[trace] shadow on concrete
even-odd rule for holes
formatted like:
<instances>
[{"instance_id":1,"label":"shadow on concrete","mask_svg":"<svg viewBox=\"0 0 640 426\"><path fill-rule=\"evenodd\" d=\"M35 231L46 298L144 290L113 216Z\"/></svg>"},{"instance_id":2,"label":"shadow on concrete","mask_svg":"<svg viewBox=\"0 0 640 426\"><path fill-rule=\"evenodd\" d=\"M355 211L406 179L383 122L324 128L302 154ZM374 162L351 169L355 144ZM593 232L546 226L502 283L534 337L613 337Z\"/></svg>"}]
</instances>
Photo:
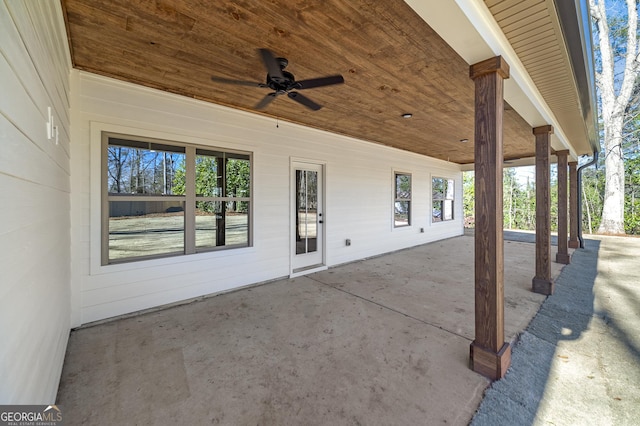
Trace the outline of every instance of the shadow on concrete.
<instances>
[{"instance_id":1,"label":"shadow on concrete","mask_svg":"<svg viewBox=\"0 0 640 426\"><path fill-rule=\"evenodd\" d=\"M512 230L503 230L503 237L506 241L510 241L531 243L535 243L536 236L535 232L528 231ZM464 235L469 236L475 236L475 228L464 228ZM557 235L551 234L551 246L557 246Z\"/></svg>"},{"instance_id":2,"label":"shadow on concrete","mask_svg":"<svg viewBox=\"0 0 640 426\"><path fill-rule=\"evenodd\" d=\"M619 303L624 303L627 313L626 318L619 316L615 316L611 309L606 307L596 310L595 314L609 327L610 327L618 339L635 358L636 365L640 365L640 346L635 342L629 338L629 334L633 333L637 336L639 330L629 330L634 327L625 320L633 317L640 318L640 298L638 295L615 280L610 280L607 285L610 292L616 294Z\"/></svg>"},{"instance_id":3,"label":"shadow on concrete","mask_svg":"<svg viewBox=\"0 0 640 426\"><path fill-rule=\"evenodd\" d=\"M485 425L528 425L533 423L544 395L552 366L557 357L563 357L556 352L559 342L579 339L588 328L594 314L594 286L598 270L598 256L601 241L587 240L584 248L574 252L571 264L565 267L556 281L555 293L546 300L526 330L519 337L513 349L512 364L505 377L501 380L494 382L486 392L485 397L471 423L476 426Z\"/></svg>"},{"instance_id":4,"label":"shadow on concrete","mask_svg":"<svg viewBox=\"0 0 640 426\"><path fill-rule=\"evenodd\" d=\"M640 291L638 291L638 274L640 267L637 249L633 244L636 239L614 239L615 243L608 246L606 255L608 259L616 260L609 267L599 272L600 276L607 281L606 293L602 299L602 303L598 304L595 314L610 328L612 332L633 356L636 365L640 365L640 332L639 325L633 322L632 318L640 318ZM628 336L636 336L635 342Z\"/></svg>"},{"instance_id":5,"label":"shadow on concrete","mask_svg":"<svg viewBox=\"0 0 640 426\"><path fill-rule=\"evenodd\" d=\"M618 340L622 342L628 351L632 354L635 359L636 365L640 365L640 349L628 336L628 330L625 329L621 323L621 322L611 317L607 311L600 311L600 310L595 313L614 331L618 338Z\"/></svg>"},{"instance_id":6,"label":"shadow on concrete","mask_svg":"<svg viewBox=\"0 0 640 426\"><path fill-rule=\"evenodd\" d=\"M535 233L518 231L504 230L503 233L505 240L522 242L535 243L535 239L536 237ZM557 235L551 235L551 246L557 246Z\"/></svg>"}]
</instances>

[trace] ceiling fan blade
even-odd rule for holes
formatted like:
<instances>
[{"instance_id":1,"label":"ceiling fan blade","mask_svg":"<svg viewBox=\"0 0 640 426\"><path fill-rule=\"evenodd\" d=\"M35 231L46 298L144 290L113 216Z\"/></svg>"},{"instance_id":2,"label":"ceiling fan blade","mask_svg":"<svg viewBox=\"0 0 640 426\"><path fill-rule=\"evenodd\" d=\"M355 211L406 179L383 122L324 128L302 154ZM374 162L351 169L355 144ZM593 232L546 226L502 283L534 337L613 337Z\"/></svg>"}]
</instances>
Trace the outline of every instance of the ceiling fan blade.
<instances>
[{"instance_id":1,"label":"ceiling fan blade","mask_svg":"<svg viewBox=\"0 0 640 426\"><path fill-rule=\"evenodd\" d=\"M316 103L310 99L301 94L297 92L289 92L288 97L315 111L316 111L322 108L322 106Z\"/></svg>"},{"instance_id":2,"label":"ceiling fan blade","mask_svg":"<svg viewBox=\"0 0 640 426\"><path fill-rule=\"evenodd\" d=\"M211 80L218 83L230 84L246 86L253 87L265 87L265 83L260 83L240 80L236 80L219 77L213 76L212 75Z\"/></svg>"},{"instance_id":3,"label":"ceiling fan blade","mask_svg":"<svg viewBox=\"0 0 640 426\"><path fill-rule=\"evenodd\" d=\"M271 78L277 82L284 81L284 76L280 67L279 63L271 52L267 49L259 49L263 62L267 70L268 74Z\"/></svg>"},{"instance_id":4,"label":"ceiling fan blade","mask_svg":"<svg viewBox=\"0 0 640 426\"><path fill-rule=\"evenodd\" d=\"M296 82L296 88L300 90L305 89L344 83L344 78L340 75L333 75L335 76L330 76L312 79L303 80Z\"/></svg>"},{"instance_id":5,"label":"ceiling fan blade","mask_svg":"<svg viewBox=\"0 0 640 426\"><path fill-rule=\"evenodd\" d=\"M266 95L259 103L255 105L254 109L260 110L265 108L276 98L277 94L278 93L274 92Z\"/></svg>"}]
</instances>

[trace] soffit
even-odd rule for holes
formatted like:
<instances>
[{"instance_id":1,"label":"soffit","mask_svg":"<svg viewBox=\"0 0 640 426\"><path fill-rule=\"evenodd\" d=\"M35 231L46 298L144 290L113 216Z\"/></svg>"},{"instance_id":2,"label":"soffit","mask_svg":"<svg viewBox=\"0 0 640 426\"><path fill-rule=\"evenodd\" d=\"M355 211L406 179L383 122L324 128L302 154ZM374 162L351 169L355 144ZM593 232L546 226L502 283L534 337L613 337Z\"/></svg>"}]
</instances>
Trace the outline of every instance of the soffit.
<instances>
[{"instance_id":1,"label":"soffit","mask_svg":"<svg viewBox=\"0 0 640 426\"><path fill-rule=\"evenodd\" d=\"M580 102L573 71L556 11L552 0L483 0L490 11L561 127L564 133L578 154L592 154L587 130L580 106Z\"/></svg>"}]
</instances>

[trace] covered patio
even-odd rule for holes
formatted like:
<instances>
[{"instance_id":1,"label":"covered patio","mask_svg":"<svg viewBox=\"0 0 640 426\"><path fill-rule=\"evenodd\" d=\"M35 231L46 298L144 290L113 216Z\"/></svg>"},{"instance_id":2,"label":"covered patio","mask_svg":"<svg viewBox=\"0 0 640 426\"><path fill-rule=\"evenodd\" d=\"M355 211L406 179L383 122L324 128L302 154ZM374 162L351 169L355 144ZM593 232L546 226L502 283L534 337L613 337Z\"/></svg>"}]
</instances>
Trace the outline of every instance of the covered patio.
<instances>
[{"instance_id":1,"label":"covered patio","mask_svg":"<svg viewBox=\"0 0 640 426\"><path fill-rule=\"evenodd\" d=\"M474 338L473 236L465 235L347 264L302 277L279 280L180 305L80 328L71 333L57 402L63 406L69 423L148 424L170 423L261 424L468 424L491 381L467 368L469 346ZM506 240L505 245L505 340L512 343L530 322L546 297L531 291L531 271L535 263L535 243ZM553 263L552 277L558 277L563 264Z\"/></svg>"},{"instance_id":2,"label":"covered patio","mask_svg":"<svg viewBox=\"0 0 640 426\"><path fill-rule=\"evenodd\" d=\"M253 418L256 410L273 423L331 414L346 401L367 401L369 415L403 420L442 398L443 407L474 407L489 379L501 379L510 365L511 341L553 289L553 274L571 259L568 248L579 246L579 159L599 151L587 2L524 0L442 0L211 2L194 1L51 0L1 3L4 99L0 129L6 137L0 171L8 206L2 228L3 296L0 307L3 323L0 403L52 403L65 365L59 401L75 419L112 416L141 424L167 412L215 420ZM503 243L502 167L536 164L536 247L526 244L526 254L514 260L517 243ZM462 172L475 170L475 238L464 236ZM558 162L558 253L551 245L550 166ZM227 238L235 224L226 222L229 205L243 203L242 245ZM414 404L397 412L390 389L406 378ZM303 204L314 232L304 250L298 251L298 217ZM124 236L172 235L173 245L158 237L152 251L143 251ZM204 211L209 219L204 241L198 224ZM115 226L125 211L135 227ZM390 339L402 341L395 353L385 352ZM230 389L204 398L199 389ZM296 91L311 88L310 101ZM196 299L202 302L166 309ZM228 160L244 165L234 171ZM253 384L245 399L243 385ZM175 213L178 223L163 220Z\"/></svg>"}]
</instances>

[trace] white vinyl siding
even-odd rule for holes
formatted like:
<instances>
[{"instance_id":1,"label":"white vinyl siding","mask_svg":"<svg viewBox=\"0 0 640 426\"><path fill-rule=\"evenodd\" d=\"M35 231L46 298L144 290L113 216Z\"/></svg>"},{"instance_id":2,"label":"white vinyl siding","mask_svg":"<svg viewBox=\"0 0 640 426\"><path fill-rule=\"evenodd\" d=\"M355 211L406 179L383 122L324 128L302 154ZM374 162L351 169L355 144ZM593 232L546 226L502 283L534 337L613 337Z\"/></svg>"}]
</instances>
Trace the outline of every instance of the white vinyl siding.
<instances>
[{"instance_id":1,"label":"white vinyl siding","mask_svg":"<svg viewBox=\"0 0 640 426\"><path fill-rule=\"evenodd\" d=\"M0 171L0 183L3 199L0 216L0 269L2 276L0 280L0 404L53 404L55 400L70 328L70 218L69 71L71 66L66 45L66 34L60 3L56 1L0 1ZM48 139L46 124L49 120L49 110L53 119L54 138Z\"/></svg>"},{"instance_id":2,"label":"white vinyl siding","mask_svg":"<svg viewBox=\"0 0 640 426\"><path fill-rule=\"evenodd\" d=\"M454 176L461 181L461 172L457 165L343 136L282 122L277 127L274 119L190 99L75 70L71 80L77 87L74 112L80 118L74 122L73 164L78 167L77 180L91 183L72 195L88 214L75 225L80 236L86 237L87 250L74 252L74 259L85 272L74 277L74 285L81 293L81 303L77 305L79 323L85 323L113 316L287 276L291 273L290 243L290 165L292 160L325 164L325 199L326 265L331 266L460 234L464 231L460 219L428 230L430 202L425 196L412 202L412 227L392 228L394 194L390 169L411 170L413 194L430 193L431 173ZM252 153L253 186L252 191L253 234L251 247L112 265L100 265L100 170L100 142L102 132L111 132ZM351 239L351 246L345 246L345 239ZM421 227L428 231L420 234Z\"/></svg>"}]
</instances>

